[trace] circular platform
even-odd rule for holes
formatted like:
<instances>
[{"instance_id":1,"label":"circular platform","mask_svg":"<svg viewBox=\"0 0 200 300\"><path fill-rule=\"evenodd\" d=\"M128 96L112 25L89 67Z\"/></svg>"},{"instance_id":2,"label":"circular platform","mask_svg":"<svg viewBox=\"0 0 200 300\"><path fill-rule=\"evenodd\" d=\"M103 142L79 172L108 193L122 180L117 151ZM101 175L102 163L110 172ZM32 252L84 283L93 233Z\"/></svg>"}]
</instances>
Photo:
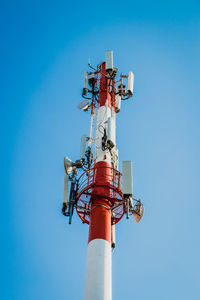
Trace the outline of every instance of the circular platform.
<instances>
[{"instance_id":1,"label":"circular platform","mask_svg":"<svg viewBox=\"0 0 200 300\"><path fill-rule=\"evenodd\" d=\"M90 213L92 205L92 199L105 198L111 210L112 214L112 218L115 224L118 223L123 216L125 212L124 201L123 195L121 189L121 178L122 174L118 171L112 168L108 167L102 167L110 170L109 171L110 177L109 175L109 180L105 180L106 184L104 185L95 183L95 178L97 170L95 167L88 170L82 174L78 180L76 194L76 200L77 198L76 207L77 213L81 219L83 223L89 224L90 218ZM100 194L95 192L99 188L100 188L106 191Z\"/></svg>"}]
</instances>

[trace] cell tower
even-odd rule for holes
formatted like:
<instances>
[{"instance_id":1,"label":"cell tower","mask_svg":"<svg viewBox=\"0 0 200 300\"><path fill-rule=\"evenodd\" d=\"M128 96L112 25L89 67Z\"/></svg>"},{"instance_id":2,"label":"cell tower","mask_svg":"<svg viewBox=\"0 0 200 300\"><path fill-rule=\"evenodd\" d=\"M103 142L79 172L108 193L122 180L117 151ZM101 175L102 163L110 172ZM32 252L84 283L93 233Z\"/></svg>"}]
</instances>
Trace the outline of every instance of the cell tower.
<instances>
[{"instance_id":1,"label":"cell tower","mask_svg":"<svg viewBox=\"0 0 200 300\"><path fill-rule=\"evenodd\" d=\"M91 111L90 132L89 136L83 135L81 141L81 149L80 158L74 162L67 157L64 158L65 177L64 180L64 196L62 212L64 215L69 217L69 223L71 225L74 208L83 223L89 224L89 231L84 300L112 300L112 249L115 248L115 226L125 214L128 219L131 214L138 223L143 215L143 206L140 199L138 200L133 197L132 161L122 161L122 174L119 170L118 161L118 150L116 147L116 114L120 112L121 102L133 96L134 75L131 71L126 75L120 74L119 80L115 80L118 70L113 64L113 51L106 51L106 61L101 63L95 68L89 64L90 72L84 71L82 98L86 98L77 107L86 112ZM124 83L125 79L127 82L127 89ZM71 184L68 198L69 183Z\"/></svg>"}]
</instances>

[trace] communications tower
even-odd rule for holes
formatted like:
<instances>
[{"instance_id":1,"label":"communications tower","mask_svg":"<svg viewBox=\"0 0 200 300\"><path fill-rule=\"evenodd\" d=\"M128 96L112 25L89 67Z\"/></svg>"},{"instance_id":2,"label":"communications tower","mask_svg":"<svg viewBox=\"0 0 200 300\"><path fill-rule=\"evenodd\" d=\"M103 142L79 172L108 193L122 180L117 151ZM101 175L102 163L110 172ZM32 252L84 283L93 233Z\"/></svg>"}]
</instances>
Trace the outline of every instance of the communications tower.
<instances>
[{"instance_id":1,"label":"communications tower","mask_svg":"<svg viewBox=\"0 0 200 300\"><path fill-rule=\"evenodd\" d=\"M113 51L106 51L106 61L102 62L95 68L89 64L90 72L84 71L82 97L85 98L77 107L86 112L90 112L90 131L89 135L82 135L80 157L74 162L67 157L64 158L65 177L64 180L64 197L62 211L64 215L69 217L69 224L71 224L74 210L76 211L82 222L89 225L89 232L86 271L85 289L84 300L112 300L112 249L115 248L115 226L125 214L128 219L131 214L138 223L143 215L143 206L140 199L138 200L133 197L132 161L122 161L122 174L119 170L118 157L118 150L116 146L116 116L120 111L122 101L130 98L133 94L134 75L130 71L127 76L121 73L118 80L116 80L118 70L113 64ZM123 82L127 81L127 87Z\"/></svg>"}]
</instances>

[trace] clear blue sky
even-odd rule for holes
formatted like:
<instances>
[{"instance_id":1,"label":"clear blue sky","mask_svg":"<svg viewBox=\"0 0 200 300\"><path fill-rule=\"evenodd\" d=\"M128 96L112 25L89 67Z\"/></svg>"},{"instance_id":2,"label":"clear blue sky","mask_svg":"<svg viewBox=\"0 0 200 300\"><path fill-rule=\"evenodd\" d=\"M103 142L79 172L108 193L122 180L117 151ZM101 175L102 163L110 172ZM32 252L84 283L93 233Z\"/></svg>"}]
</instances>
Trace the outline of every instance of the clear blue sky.
<instances>
[{"instance_id":1,"label":"clear blue sky","mask_svg":"<svg viewBox=\"0 0 200 300\"><path fill-rule=\"evenodd\" d=\"M134 168L134 196L142 198L145 206L145 217L138 225L131 219L121 221L116 227L117 243L113 256L113 300L131 299L144 300L200 300L200 236L199 232L200 196L200 84L199 80L200 60L200 1L79 1L1 1L0 5L1 40L0 57L1 107L0 111L1 131L1 218L1 300L66 300L83 299L88 228L75 216L71 227L60 213L63 193L63 158L66 154L73 159L78 159L81 134L90 132L88 115L75 109L81 99L82 71L87 67L88 59L94 65L103 60L107 49L114 49L114 61L122 73L131 70L135 73L135 92L132 100L124 102L117 121L117 138L120 160L132 159Z\"/></svg>"}]
</instances>

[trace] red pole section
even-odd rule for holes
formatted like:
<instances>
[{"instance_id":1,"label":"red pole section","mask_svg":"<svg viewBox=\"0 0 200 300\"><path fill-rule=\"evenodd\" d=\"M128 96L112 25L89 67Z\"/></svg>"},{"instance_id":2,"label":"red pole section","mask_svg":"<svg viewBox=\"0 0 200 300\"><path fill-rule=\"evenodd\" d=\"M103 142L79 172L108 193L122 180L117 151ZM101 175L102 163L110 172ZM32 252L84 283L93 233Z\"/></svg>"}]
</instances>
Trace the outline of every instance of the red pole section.
<instances>
[{"instance_id":1,"label":"red pole section","mask_svg":"<svg viewBox=\"0 0 200 300\"><path fill-rule=\"evenodd\" d=\"M112 300L112 273L111 238L111 214L109 198L110 196L111 170L111 153L102 147L102 139L106 130L107 130L108 119L111 115L111 97L109 91L110 91L109 80L106 76L105 63L101 63L100 85L99 92L99 103L97 115L96 135L95 144L95 154L94 177L94 184L91 197L91 205L89 229L89 235L87 257L86 274L85 293L84 300Z\"/></svg>"},{"instance_id":2,"label":"red pole section","mask_svg":"<svg viewBox=\"0 0 200 300\"><path fill-rule=\"evenodd\" d=\"M105 153L100 161L97 156L96 158L97 162L94 167L95 172L94 181L95 188L93 190L92 199L92 204L90 217L89 232L89 242L95 239L103 239L111 243L111 217L110 204L106 197L106 196L110 197L110 192L109 188L111 180L111 163L105 158L110 154ZM109 80L106 76L105 62L101 64L100 86L99 95L99 112L105 114L107 109L111 109L111 100L110 91ZM104 106L105 110L102 110Z\"/></svg>"},{"instance_id":3,"label":"red pole section","mask_svg":"<svg viewBox=\"0 0 200 300\"><path fill-rule=\"evenodd\" d=\"M111 171L110 167L108 163L103 161L99 162L95 165L95 183L97 186L93 191L95 196L92 196L92 204L90 217L89 232L89 242L94 239L102 239L107 240L111 244L111 214L109 201L103 197L110 196L109 188L111 175Z\"/></svg>"}]
</instances>

